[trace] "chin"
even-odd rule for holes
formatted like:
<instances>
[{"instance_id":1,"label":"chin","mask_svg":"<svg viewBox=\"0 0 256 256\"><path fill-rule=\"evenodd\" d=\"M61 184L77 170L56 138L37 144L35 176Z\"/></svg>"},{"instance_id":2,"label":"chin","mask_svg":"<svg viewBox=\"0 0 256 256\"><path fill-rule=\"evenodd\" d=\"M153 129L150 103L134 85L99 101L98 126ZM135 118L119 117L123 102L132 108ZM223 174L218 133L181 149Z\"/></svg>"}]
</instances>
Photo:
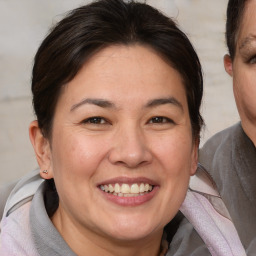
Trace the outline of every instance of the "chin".
<instances>
[{"instance_id":1,"label":"chin","mask_svg":"<svg viewBox=\"0 0 256 256\"><path fill-rule=\"evenodd\" d=\"M146 230L138 228L136 229L131 228L127 230L122 230L122 232L119 231L112 234L112 237L114 237L114 239L125 242L130 241L138 241L144 239L149 236L152 235L152 230Z\"/></svg>"},{"instance_id":2,"label":"chin","mask_svg":"<svg viewBox=\"0 0 256 256\"><path fill-rule=\"evenodd\" d=\"M125 220L120 220L115 222L114 226L110 227L109 227L108 231L110 231L110 235L116 239L118 240L125 241L129 241L140 240L145 238L151 235L156 232L161 232L162 229L163 231L164 226L160 229L161 224L151 223L154 218L154 217L147 219L149 218L143 218L143 216L141 216L137 222L134 218L132 222L131 219Z\"/></svg>"}]
</instances>

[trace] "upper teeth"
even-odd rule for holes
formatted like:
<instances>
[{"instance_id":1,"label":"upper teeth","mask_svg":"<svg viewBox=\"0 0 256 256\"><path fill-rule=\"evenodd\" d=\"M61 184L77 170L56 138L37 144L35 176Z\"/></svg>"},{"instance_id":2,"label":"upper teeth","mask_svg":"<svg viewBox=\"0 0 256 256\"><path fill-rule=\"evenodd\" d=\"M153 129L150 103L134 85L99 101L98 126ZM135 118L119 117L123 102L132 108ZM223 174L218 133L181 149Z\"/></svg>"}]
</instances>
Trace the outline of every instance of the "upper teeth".
<instances>
[{"instance_id":1,"label":"upper teeth","mask_svg":"<svg viewBox=\"0 0 256 256\"><path fill-rule=\"evenodd\" d=\"M102 191L113 193L118 193L129 194L127 193L135 194L147 192L152 190L152 185L141 183L139 184L135 183L130 185L125 183L120 185L121 184L115 183L117 184L101 185L100 187Z\"/></svg>"}]
</instances>

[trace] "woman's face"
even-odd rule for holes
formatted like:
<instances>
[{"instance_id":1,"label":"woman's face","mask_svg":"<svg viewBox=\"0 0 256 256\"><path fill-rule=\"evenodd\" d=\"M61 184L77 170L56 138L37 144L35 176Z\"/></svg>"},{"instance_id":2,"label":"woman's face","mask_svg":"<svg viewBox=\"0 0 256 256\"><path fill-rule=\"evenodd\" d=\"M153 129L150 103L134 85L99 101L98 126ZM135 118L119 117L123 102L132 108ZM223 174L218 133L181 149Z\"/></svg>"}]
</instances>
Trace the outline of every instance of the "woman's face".
<instances>
[{"instance_id":1,"label":"woman's face","mask_svg":"<svg viewBox=\"0 0 256 256\"><path fill-rule=\"evenodd\" d=\"M49 157L49 177L54 177L60 200L60 205L53 218L55 224L61 230L73 230L64 226L73 225L83 234L93 235L112 239L129 240L140 239L154 235L161 236L163 228L176 214L186 194L190 175L194 174L197 163L197 147L192 137L191 127L185 91L180 74L164 61L152 49L138 46L114 46L103 49L92 57L84 66L72 81L68 83L59 98L54 119Z\"/></svg>"},{"instance_id":2,"label":"woman's face","mask_svg":"<svg viewBox=\"0 0 256 256\"><path fill-rule=\"evenodd\" d=\"M254 0L247 1L247 2L240 27L237 39L236 48L236 54L234 58L233 63L226 64L226 69L229 74L233 77L233 84L234 94L237 106L244 129L250 134L251 134L253 130L255 135L256 119L256 1Z\"/></svg>"}]
</instances>

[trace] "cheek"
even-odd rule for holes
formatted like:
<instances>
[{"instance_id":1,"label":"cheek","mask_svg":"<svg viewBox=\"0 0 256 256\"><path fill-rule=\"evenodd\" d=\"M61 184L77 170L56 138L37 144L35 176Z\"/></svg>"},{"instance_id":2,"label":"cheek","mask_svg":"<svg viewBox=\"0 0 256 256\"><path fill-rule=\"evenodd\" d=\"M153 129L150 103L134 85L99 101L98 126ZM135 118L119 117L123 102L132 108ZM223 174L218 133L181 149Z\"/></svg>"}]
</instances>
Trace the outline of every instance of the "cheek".
<instances>
[{"instance_id":1,"label":"cheek","mask_svg":"<svg viewBox=\"0 0 256 256\"><path fill-rule=\"evenodd\" d=\"M168 136L164 139L155 141L154 149L155 155L161 164L166 175L171 177L175 177L190 176L190 172L191 168L193 155L192 148L192 138L190 132L183 133L178 133L172 136Z\"/></svg>"},{"instance_id":2,"label":"cheek","mask_svg":"<svg viewBox=\"0 0 256 256\"><path fill-rule=\"evenodd\" d=\"M53 171L55 176L61 174L61 176L69 175L69 181L76 177L78 179L82 176L89 176L93 174L99 163L104 154L104 145L93 136L84 136L78 133L70 133L65 136L60 132L55 138L53 146Z\"/></svg>"},{"instance_id":3,"label":"cheek","mask_svg":"<svg viewBox=\"0 0 256 256\"><path fill-rule=\"evenodd\" d=\"M251 71L236 70L237 74L234 78L234 94L238 109L240 114L241 114L245 113L248 117L248 115L252 116L256 116L256 103L255 99L256 91L256 82L255 71L249 70Z\"/></svg>"},{"instance_id":4,"label":"cheek","mask_svg":"<svg viewBox=\"0 0 256 256\"><path fill-rule=\"evenodd\" d=\"M161 163L164 165L163 172L164 182L161 184L163 193L162 202L165 208L165 212L171 214L166 214L166 222L170 221L174 216L178 210L180 206L184 200L188 187L189 182L192 163L191 159L193 158L191 138L189 136L185 137L180 137L179 140L171 141L166 141L162 147L166 149L162 151L162 159Z\"/></svg>"},{"instance_id":5,"label":"cheek","mask_svg":"<svg viewBox=\"0 0 256 256\"><path fill-rule=\"evenodd\" d=\"M97 170L103 159L106 151L102 142L92 136L90 137L77 133L71 133L67 136L63 136L60 132L55 138L55 142L53 145L53 173L56 186L60 199L67 204L79 204L77 195L87 194L90 198L94 197L91 193L92 189L95 185L94 179L97 177ZM97 201L97 198L93 199Z\"/></svg>"}]
</instances>

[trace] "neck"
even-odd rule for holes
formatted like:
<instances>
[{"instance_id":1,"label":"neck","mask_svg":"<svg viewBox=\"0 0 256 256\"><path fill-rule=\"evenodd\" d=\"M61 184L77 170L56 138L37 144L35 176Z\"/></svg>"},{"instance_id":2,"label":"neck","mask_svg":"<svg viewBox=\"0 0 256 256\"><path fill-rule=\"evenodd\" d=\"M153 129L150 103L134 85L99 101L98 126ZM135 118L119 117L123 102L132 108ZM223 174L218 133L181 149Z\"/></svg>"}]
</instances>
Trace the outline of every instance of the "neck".
<instances>
[{"instance_id":1,"label":"neck","mask_svg":"<svg viewBox=\"0 0 256 256\"><path fill-rule=\"evenodd\" d=\"M248 122L242 122L242 127L247 136L248 136L253 143L256 148L256 123Z\"/></svg>"},{"instance_id":2,"label":"neck","mask_svg":"<svg viewBox=\"0 0 256 256\"><path fill-rule=\"evenodd\" d=\"M147 237L141 239L133 240L128 241L110 238L105 235L101 235L95 232L95 230L86 228L81 228L79 224L77 224L66 218L57 210L52 219L54 225L72 250L79 256L85 255L96 256L100 255L109 256L149 256L147 255L155 256L159 256L161 252L161 242L162 238L163 230L160 230L159 232L152 234Z\"/></svg>"}]
</instances>

